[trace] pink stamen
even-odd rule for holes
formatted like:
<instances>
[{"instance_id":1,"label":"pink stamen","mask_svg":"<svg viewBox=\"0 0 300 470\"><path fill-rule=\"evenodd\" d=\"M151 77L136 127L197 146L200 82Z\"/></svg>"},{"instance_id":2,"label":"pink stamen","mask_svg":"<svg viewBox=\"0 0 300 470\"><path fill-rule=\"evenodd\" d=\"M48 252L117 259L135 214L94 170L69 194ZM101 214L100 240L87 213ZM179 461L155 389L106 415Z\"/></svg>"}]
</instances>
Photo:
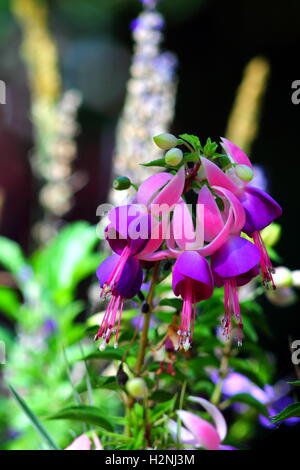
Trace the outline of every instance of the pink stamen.
<instances>
[{"instance_id":1,"label":"pink stamen","mask_svg":"<svg viewBox=\"0 0 300 470\"><path fill-rule=\"evenodd\" d=\"M116 340L115 347L119 346L118 345L118 340L121 320L124 303L124 299L119 295L113 295L110 300L108 304L102 321L99 330L95 337L95 341L101 337L103 338L103 342L100 347L101 350L105 349L106 344L108 344L110 340L111 334L116 334ZM117 326L118 327L114 328L117 318L118 316Z\"/></svg>"},{"instance_id":2,"label":"pink stamen","mask_svg":"<svg viewBox=\"0 0 300 470\"><path fill-rule=\"evenodd\" d=\"M178 332L179 338L179 343L177 349L183 349L186 351L190 348L194 329L194 325L196 313L196 306L194 301L193 303L193 288L192 283L188 280L185 285L184 294L183 307L181 317L181 321Z\"/></svg>"},{"instance_id":3,"label":"pink stamen","mask_svg":"<svg viewBox=\"0 0 300 470\"><path fill-rule=\"evenodd\" d=\"M238 331L237 335L238 345L241 345L243 336L242 331L243 326L242 322L242 318L240 309L236 279L232 278L224 284L224 306L225 314L222 320L223 328L223 333L226 338L229 338L232 328L232 317L234 316L238 324Z\"/></svg>"},{"instance_id":4,"label":"pink stamen","mask_svg":"<svg viewBox=\"0 0 300 470\"><path fill-rule=\"evenodd\" d=\"M276 289L272 274L274 274L275 271L270 260L268 253L263 240L259 231L253 232L253 238L254 242L260 253L260 263L263 280L263 286L269 289L271 283L274 290Z\"/></svg>"},{"instance_id":5,"label":"pink stamen","mask_svg":"<svg viewBox=\"0 0 300 470\"><path fill-rule=\"evenodd\" d=\"M127 245L123 250L118 261L115 266L111 273L111 274L107 281L103 286L100 296L101 300L102 299L106 298L109 293L111 293L118 282L122 274L125 265L130 255L130 249Z\"/></svg>"}]
</instances>

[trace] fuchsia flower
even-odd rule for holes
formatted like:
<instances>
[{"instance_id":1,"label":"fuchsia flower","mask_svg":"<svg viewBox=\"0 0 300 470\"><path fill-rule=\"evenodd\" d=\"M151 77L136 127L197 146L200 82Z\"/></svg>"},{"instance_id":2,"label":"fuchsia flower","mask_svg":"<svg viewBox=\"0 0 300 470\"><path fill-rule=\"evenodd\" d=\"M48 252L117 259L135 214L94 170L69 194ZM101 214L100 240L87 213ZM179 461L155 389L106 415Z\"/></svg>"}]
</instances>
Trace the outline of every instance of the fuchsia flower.
<instances>
[{"instance_id":1,"label":"fuchsia flower","mask_svg":"<svg viewBox=\"0 0 300 470\"><path fill-rule=\"evenodd\" d=\"M95 341L99 338L103 338L103 342L99 349L104 349L106 345L109 341L112 334L116 334L116 340L115 347L117 347L121 319L124 302L125 299L134 297L140 290L143 278L142 270L139 262L136 258L132 257L127 258L125 262L120 263L121 257L115 254L111 256L101 263L97 270L97 276L100 282L100 287L103 288L107 285L114 271L115 271L118 266L120 270L116 280L111 288L111 296L100 327L96 336Z\"/></svg>"},{"instance_id":2,"label":"fuchsia flower","mask_svg":"<svg viewBox=\"0 0 300 470\"><path fill-rule=\"evenodd\" d=\"M172 287L176 296L180 295L183 299L183 307L181 317L181 321L178 333L179 337L179 347L183 347L184 350L188 350L191 344L196 314L196 303L202 300L208 299L212 295L214 286L212 274L207 260L195 251L186 251L179 256L173 268Z\"/></svg>"},{"instance_id":3,"label":"fuchsia flower","mask_svg":"<svg viewBox=\"0 0 300 470\"><path fill-rule=\"evenodd\" d=\"M253 186L237 177L232 167L225 174L217 165L202 156L201 161L204 167L207 179L211 186L220 186L230 191L238 197L243 207L246 217L245 223L242 229L249 237L253 238L254 242L260 253L260 262L264 285L268 286L271 283L274 289L275 287L272 276L273 268L266 249L259 232L282 214L282 210L278 203L266 193L260 189ZM248 157L241 149L231 142L222 137L222 144L224 149L232 163L242 165L252 169L252 166Z\"/></svg>"},{"instance_id":4,"label":"fuchsia flower","mask_svg":"<svg viewBox=\"0 0 300 470\"><path fill-rule=\"evenodd\" d=\"M201 448L209 450L234 450L233 447L221 445L227 434L227 426L223 416L216 406L203 398L195 397L189 397L189 400L200 404L212 418L214 422L214 425L193 413L183 410L178 410L177 413L180 419L186 427L180 426L179 431L179 439L181 444L185 446L192 446L196 448ZM168 423L168 428L174 440L176 440L178 435L177 433L178 429L177 423L170 419Z\"/></svg>"},{"instance_id":5,"label":"fuchsia flower","mask_svg":"<svg viewBox=\"0 0 300 470\"><path fill-rule=\"evenodd\" d=\"M230 162L229 168L222 169L210 159L200 155L200 162L195 164L195 177L201 188L195 190L198 194L198 203L195 211L185 203L185 190L192 186L186 184L186 178L191 178L191 172L186 173L184 163L175 174L163 172L151 176L141 184L131 204L113 209L109 215L110 222L105 231L105 237L115 255L102 263L96 272L102 289L101 298L111 295L104 317L96 338L103 337L102 348L108 343L112 333L116 333L117 344L124 300L132 297L139 292L142 280L140 261L154 261L175 258L172 285L175 295L183 298L183 306L179 330L179 348L186 350L190 347L196 314L196 304L212 296L214 286L219 287L224 286L224 305L225 315L223 321L225 334L229 336L234 316L238 324L238 343L242 338L242 321L238 297L238 287L247 283L259 273L258 267L260 263L264 286L268 287L270 283L275 287L272 275L273 268L259 231L281 215L281 208L267 193L249 183L252 176L252 166L246 154L235 145L226 139L221 140ZM242 236L242 231L253 239L253 243ZM197 171L200 164L200 173L197 177ZM210 266L206 258L210 256Z\"/></svg>"}]
</instances>

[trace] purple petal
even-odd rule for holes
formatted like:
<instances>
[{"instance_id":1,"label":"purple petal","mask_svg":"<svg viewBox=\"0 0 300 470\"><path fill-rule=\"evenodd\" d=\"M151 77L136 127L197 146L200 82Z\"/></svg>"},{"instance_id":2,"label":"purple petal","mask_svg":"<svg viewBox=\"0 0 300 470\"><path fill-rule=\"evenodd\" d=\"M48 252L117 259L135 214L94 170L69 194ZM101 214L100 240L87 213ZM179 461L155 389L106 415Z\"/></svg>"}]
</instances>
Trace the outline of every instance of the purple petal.
<instances>
[{"instance_id":1,"label":"purple petal","mask_svg":"<svg viewBox=\"0 0 300 470\"><path fill-rule=\"evenodd\" d=\"M246 214L246 221L243 230L247 235L251 236L253 232L261 230L267 226L282 214L282 209L278 203L269 195L260 189L249 185L246 189L243 200L241 201Z\"/></svg>"},{"instance_id":2,"label":"purple petal","mask_svg":"<svg viewBox=\"0 0 300 470\"><path fill-rule=\"evenodd\" d=\"M179 256L173 268L172 287L175 295L184 295L185 285L188 280L193 280L193 297L195 302L207 299L212 296L214 286L212 274L207 260L195 251L186 251Z\"/></svg>"},{"instance_id":3,"label":"purple petal","mask_svg":"<svg viewBox=\"0 0 300 470\"><path fill-rule=\"evenodd\" d=\"M143 279L143 275L141 267L139 262L136 258L130 257L125 264L121 275L119 280L114 288L113 293L121 295L124 298L130 298L137 294L140 290ZM100 282L100 288L106 283L110 276L117 263L119 262L120 258L118 255L112 255L102 262L98 268L96 274Z\"/></svg>"},{"instance_id":4,"label":"purple petal","mask_svg":"<svg viewBox=\"0 0 300 470\"><path fill-rule=\"evenodd\" d=\"M256 267L260 259L260 254L255 245L244 238L237 236L231 236L218 251L211 256L211 263L212 269L217 278L221 278L224 280L239 276L246 275L243 280L247 281L248 279L247 273L251 275L255 273L251 270Z\"/></svg>"}]
</instances>

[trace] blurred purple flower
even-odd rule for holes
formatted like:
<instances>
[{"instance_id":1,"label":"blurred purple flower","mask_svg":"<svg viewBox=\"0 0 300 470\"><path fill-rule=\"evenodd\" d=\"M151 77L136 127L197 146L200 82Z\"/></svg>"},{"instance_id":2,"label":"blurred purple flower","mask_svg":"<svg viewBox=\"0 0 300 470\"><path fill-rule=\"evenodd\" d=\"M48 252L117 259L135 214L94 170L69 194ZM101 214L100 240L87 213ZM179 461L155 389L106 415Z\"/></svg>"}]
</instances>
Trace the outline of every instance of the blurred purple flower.
<instances>
[{"instance_id":1,"label":"blurred purple flower","mask_svg":"<svg viewBox=\"0 0 300 470\"><path fill-rule=\"evenodd\" d=\"M283 410L285 407L294 402L292 398L288 396L291 387L284 381L279 381L273 386L266 384L263 390L262 389L249 380L246 376L232 371L224 380L222 386L222 392L225 398L233 396L237 394L244 393L249 394L261 403L265 405L270 416L273 416ZM277 425L272 424L268 418L260 414L259 419L260 422L264 427L273 428ZM284 424L291 425L298 423L300 418L290 418L284 421ZM234 404L234 409L239 413L243 412L247 407L246 405ZM218 382L218 373L214 371L211 375L213 382Z\"/></svg>"},{"instance_id":2,"label":"blurred purple flower","mask_svg":"<svg viewBox=\"0 0 300 470\"><path fill-rule=\"evenodd\" d=\"M51 336L56 332L57 328L57 323L54 319L49 317L49 318L46 319L43 325L43 330L45 334L47 337Z\"/></svg>"}]
</instances>

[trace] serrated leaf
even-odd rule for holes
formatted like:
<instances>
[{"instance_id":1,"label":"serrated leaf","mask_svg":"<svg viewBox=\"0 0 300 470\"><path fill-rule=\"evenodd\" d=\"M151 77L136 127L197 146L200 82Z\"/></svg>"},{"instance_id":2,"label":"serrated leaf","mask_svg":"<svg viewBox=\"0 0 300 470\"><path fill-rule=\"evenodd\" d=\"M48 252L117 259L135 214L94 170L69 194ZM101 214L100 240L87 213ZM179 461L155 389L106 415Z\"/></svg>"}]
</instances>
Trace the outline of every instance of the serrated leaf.
<instances>
[{"instance_id":1,"label":"serrated leaf","mask_svg":"<svg viewBox=\"0 0 300 470\"><path fill-rule=\"evenodd\" d=\"M268 412L265 406L255 398L251 395L246 393L241 393L233 396L226 400L226 403L232 404L233 403L241 403L249 405L251 408L255 408L260 414L262 414L267 417L269 416Z\"/></svg>"},{"instance_id":2,"label":"serrated leaf","mask_svg":"<svg viewBox=\"0 0 300 470\"><path fill-rule=\"evenodd\" d=\"M108 431L113 431L113 427L110 422L97 407L91 406L80 405L78 406L73 406L65 408L47 417L47 419L55 420L58 419L65 419L78 421L83 422L87 424L95 425L103 428Z\"/></svg>"},{"instance_id":3,"label":"serrated leaf","mask_svg":"<svg viewBox=\"0 0 300 470\"><path fill-rule=\"evenodd\" d=\"M198 151L202 150L201 142L200 141L198 137L190 134L186 134L180 134L179 137L192 145L195 150Z\"/></svg>"},{"instance_id":4,"label":"serrated leaf","mask_svg":"<svg viewBox=\"0 0 300 470\"><path fill-rule=\"evenodd\" d=\"M300 402L296 402L296 403L291 404L286 408L275 416L271 417L271 421L273 424L290 418L295 417L300 417Z\"/></svg>"}]
</instances>

